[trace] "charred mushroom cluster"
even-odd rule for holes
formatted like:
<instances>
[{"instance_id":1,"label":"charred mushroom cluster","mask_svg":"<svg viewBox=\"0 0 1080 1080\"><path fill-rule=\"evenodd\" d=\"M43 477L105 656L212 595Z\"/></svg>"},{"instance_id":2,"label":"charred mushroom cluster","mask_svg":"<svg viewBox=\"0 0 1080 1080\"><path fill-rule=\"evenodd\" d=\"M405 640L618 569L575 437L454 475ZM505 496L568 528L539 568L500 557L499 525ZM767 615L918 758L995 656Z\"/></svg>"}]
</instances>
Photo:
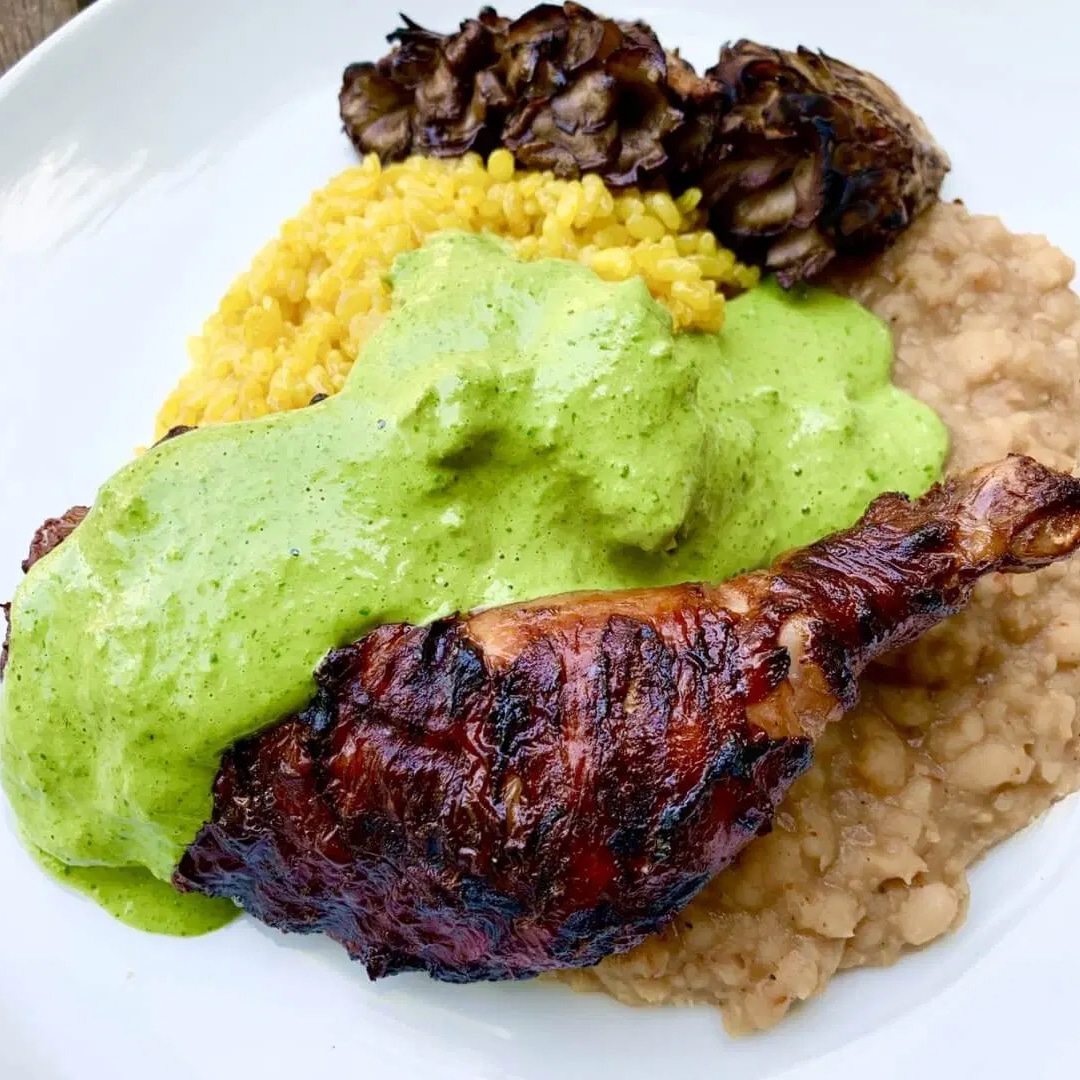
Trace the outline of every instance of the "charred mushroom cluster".
<instances>
[{"instance_id":1,"label":"charred mushroom cluster","mask_svg":"<svg viewBox=\"0 0 1080 1080\"><path fill-rule=\"evenodd\" d=\"M388 36L395 49L377 63L355 63L346 70L340 102L344 126L358 149L392 161L413 153L453 157L471 150L487 153L501 145L511 150L524 168L549 169L564 177L594 171L615 187L639 183L660 172L669 161L665 142L684 122L677 99L668 86L666 56L654 33L642 23L628 24L597 16L575 3L543 5L512 21L485 7L478 18L465 21L457 33L442 37L411 22Z\"/></svg>"},{"instance_id":2,"label":"charred mushroom cluster","mask_svg":"<svg viewBox=\"0 0 1080 1080\"><path fill-rule=\"evenodd\" d=\"M722 47L718 63L700 76L677 52L666 52L649 26L604 18L575 3L539 5L513 21L487 7L449 36L429 31L410 21L387 37L393 49L379 61L352 64L346 69L339 100L344 128L358 150L391 162L414 154L449 157L506 147L524 169L548 169L565 178L595 172L613 187L666 183L674 193L699 185L716 234L742 258L776 272L784 285L817 273L837 255L866 255L882 250L935 198L950 164L921 122L880 79L818 52L773 50L744 40Z\"/></svg>"}]
</instances>

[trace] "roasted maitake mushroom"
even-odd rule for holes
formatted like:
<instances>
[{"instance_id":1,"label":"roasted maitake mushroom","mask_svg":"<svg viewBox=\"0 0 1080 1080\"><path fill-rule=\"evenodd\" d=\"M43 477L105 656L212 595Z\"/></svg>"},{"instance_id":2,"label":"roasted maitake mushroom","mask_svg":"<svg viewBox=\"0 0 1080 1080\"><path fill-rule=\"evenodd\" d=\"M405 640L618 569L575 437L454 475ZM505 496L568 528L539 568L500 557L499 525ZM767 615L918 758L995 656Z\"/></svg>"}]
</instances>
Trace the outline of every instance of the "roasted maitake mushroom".
<instances>
[{"instance_id":1,"label":"roasted maitake mushroom","mask_svg":"<svg viewBox=\"0 0 1080 1080\"><path fill-rule=\"evenodd\" d=\"M704 81L722 95L720 131L706 154L697 177L713 226L742 257L776 271L783 284L818 273L836 254L871 254L884 248L934 201L950 163L922 123L882 80L825 55L800 48L796 53L770 49L745 40L722 48L719 63L707 72Z\"/></svg>"},{"instance_id":2,"label":"roasted maitake mushroom","mask_svg":"<svg viewBox=\"0 0 1080 1080\"><path fill-rule=\"evenodd\" d=\"M359 151L393 161L409 155L454 156L506 146L524 168L549 169L566 178L596 172L610 185L665 183L675 192L699 185L714 231L742 257L775 271L784 285L818 273L836 254L870 254L885 248L936 196L949 163L922 123L883 82L844 63L801 48L793 54L744 41L722 48L719 63L701 76L676 53L666 53L649 26L599 17L577 3L538 6L513 22L488 7L445 37L411 22L389 36L395 48L379 61L348 66L339 99L345 129Z\"/></svg>"},{"instance_id":3,"label":"roasted maitake mushroom","mask_svg":"<svg viewBox=\"0 0 1080 1080\"><path fill-rule=\"evenodd\" d=\"M456 34L445 36L430 32L402 15L405 25L388 36L394 50L376 63L355 63L346 68L339 103L345 130L361 153L375 152L385 161L401 159L412 153L455 157L472 150L484 152L499 146L503 117L511 100L495 68L501 59L496 40L503 39L510 22L486 7L478 19L467 20Z\"/></svg>"},{"instance_id":4,"label":"roasted maitake mushroom","mask_svg":"<svg viewBox=\"0 0 1080 1080\"><path fill-rule=\"evenodd\" d=\"M594 171L614 186L638 183L662 168L666 160L663 140L683 121L666 84L665 55L653 32L642 24L625 24L602 18L575 3L538 6L513 22L487 7L453 34L441 37L405 18L406 25L388 37L396 47L378 63L358 63L346 68L339 104L346 131L361 153L375 152L388 161L415 153L454 157L471 150L483 153L504 144L525 168L550 169L564 177Z\"/></svg>"}]
</instances>

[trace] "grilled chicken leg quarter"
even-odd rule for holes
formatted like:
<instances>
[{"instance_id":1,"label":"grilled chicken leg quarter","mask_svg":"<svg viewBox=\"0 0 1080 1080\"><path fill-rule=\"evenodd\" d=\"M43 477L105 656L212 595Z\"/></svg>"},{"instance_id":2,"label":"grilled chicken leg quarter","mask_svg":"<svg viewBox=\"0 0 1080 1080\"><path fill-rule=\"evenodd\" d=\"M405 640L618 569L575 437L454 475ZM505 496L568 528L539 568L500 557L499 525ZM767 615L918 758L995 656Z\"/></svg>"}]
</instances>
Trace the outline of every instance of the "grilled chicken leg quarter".
<instances>
[{"instance_id":1,"label":"grilled chicken leg quarter","mask_svg":"<svg viewBox=\"0 0 1080 1080\"><path fill-rule=\"evenodd\" d=\"M781 557L772 568L728 581L608 594L579 593L442 620L427 626L387 625L327 657L317 673L318 693L306 710L237 745L226 755L215 785L213 815L179 864L177 886L232 898L257 917L284 930L328 933L365 964L372 978L414 968L453 981L527 977L552 968L592 964L659 928L766 826L789 786L809 765L814 737L857 701L857 677L874 656L911 640L964 605L977 579L993 571L1028 572L1070 554L1080 543L1080 482L1023 457L1013 457L938 485L918 501L885 494L852 529Z\"/></svg>"}]
</instances>

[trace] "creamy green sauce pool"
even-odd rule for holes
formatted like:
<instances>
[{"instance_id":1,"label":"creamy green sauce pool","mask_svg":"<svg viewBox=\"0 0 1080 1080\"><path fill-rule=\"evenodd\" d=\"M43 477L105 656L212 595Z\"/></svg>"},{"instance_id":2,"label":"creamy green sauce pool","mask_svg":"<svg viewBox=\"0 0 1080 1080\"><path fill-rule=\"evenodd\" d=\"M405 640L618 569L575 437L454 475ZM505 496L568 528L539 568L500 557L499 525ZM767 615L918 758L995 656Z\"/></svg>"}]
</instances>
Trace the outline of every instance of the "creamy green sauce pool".
<instances>
[{"instance_id":1,"label":"creamy green sauce pool","mask_svg":"<svg viewBox=\"0 0 1080 1080\"><path fill-rule=\"evenodd\" d=\"M612 285L570 262L519 263L491 238L443 235L399 262L394 279L395 310L369 344L341 394L306 410L191 433L157 447L123 469L101 488L89 517L63 545L32 569L13 598L11 654L0 702L1 777L26 841L45 864L134 926L176 933L199 933L225 921L236 911L229 903L176 893L167 883L184 848L210 813L212 783L221 753L236 740L304 705L314 687L311 672L325 652L388 620L423 621L451 611L581 588L612 588L722 578L852 521L882 489L920 493L937 477L946 451L946 430L928 409L889 384L892 350L887 328L853 302L817 290L789 296L768 284L732 302L723 334L673 336L668 316L638 280Z\"/></svg>"}]
</instances>

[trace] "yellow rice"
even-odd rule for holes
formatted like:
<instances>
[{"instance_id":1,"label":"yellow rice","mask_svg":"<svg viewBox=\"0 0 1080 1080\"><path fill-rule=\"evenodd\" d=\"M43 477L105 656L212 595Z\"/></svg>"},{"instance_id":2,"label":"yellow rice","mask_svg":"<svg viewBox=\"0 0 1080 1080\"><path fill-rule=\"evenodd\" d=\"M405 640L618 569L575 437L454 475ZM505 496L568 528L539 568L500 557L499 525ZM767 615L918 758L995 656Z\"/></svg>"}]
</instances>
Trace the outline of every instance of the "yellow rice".
<instances>
[{"instance_id":1,"label":"yellow rice","mask_svg":"<svg viewBox=\"0 0 1080 1080\"><path fill-rule=\"evenodd\" d=\"M417 157L384 168L374 155L332 179L255 258L249 270L237 279L189 347L191 366L158 414L157 435L176 425L201 425L242 419L304 406L317 394L332 394L341 387L361 347L391 303L387 274L396 255L420 246L429 235L444 229L484 230L509 238L522 258L557 257L579 260L610 281L641 275L654 296L669 308L677 329L717 330L723 322L724 293L753 287L758 271L739 264L705 227L699 192L691 189L674 200L667 192L610 191L596 175L569 182L547 173L516 172L511 154L497 149L486 163L476 155L448 161Z\"/></svg>"}]
</instances>

